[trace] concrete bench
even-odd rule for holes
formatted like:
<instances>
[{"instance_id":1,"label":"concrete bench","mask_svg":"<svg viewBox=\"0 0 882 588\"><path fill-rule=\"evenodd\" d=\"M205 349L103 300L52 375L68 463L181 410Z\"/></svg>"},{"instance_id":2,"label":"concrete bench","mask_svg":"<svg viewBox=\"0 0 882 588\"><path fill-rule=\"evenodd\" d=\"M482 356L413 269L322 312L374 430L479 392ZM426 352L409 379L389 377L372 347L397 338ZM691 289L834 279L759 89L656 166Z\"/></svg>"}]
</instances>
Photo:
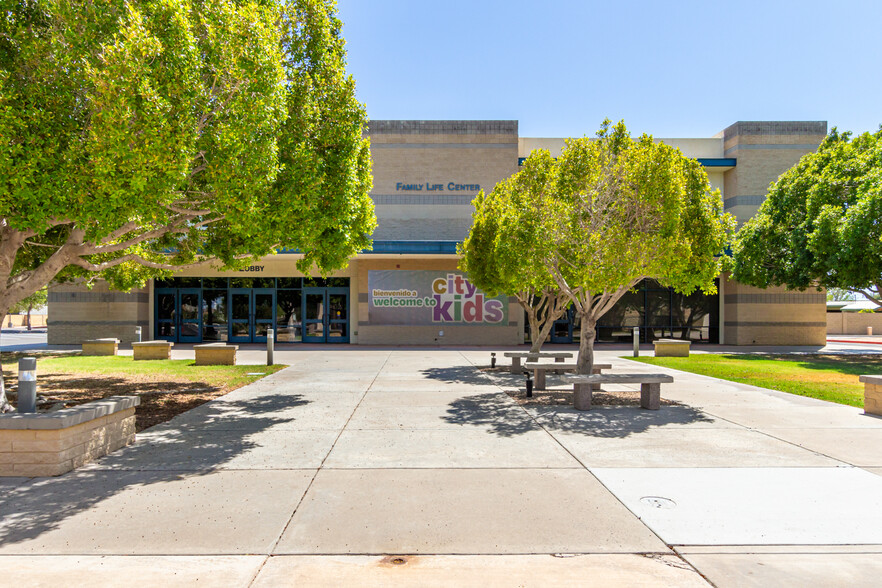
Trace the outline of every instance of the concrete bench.
<instances>
[{"instance_id":1,"label":"concrete bench","mask_svg":"<svg viewBox=\"0 0 882 588\"><path fill-rule=\"evenodd\" d=\"M170 359L171 348L175 343L163 340L152 340L154 341L136 342L132 343L133 349L133 360L147 360Z\"/></svg>"},{"instance_id":2,"label":"concrete bench","mask_svg":"<svg viewBox=\"0 0 882 588\"><path fill-rule=\"evenodd\" d=\"M632 384L639 383L641 387L641 408L653 410L658 410L660 405L660 383L673 383L673 377L666 374L593 374L591 375L564 375L565 379L574 383L574 405L577 410L589 410L591 406L592 388L603 384Z\"/></svg>"},{"instance_id":3,"label":"concrete bench","mask_svg":"<svg viewBox=\"0 0 882 588\"><path fill-rule=\"evenodd\" d=\"M559 372L574 371L578 368L578 363L550 363L526 362L524 365L525 369L533 370L534 376L534 390L546 390L546 372ZM599 374L604 370L612 369L612 365L595 363L592 367L592 374Z\"/></svg>"},{"instance_id":4,"label":"concrete bench","mask_svg":"<svg viewBox=\"0 0 882 588\"><path fill-rule=\"evenodd\" d=\"M861 375L858 380L864 384L864 410L866 414L870 414L882 416L882 375Z\"/></svg>"},{"instance_id":5,"label":"concrete bench","mask_svg":"<svg viewBox=\"0 0 882 588\"><path fill-rule=\"evenodd\" d=\"M194 345L195 357L195 365L236 365L236 356L239 345L228 345L222 342L205 344Z\"/></svg>"},{"instance_id":6,"label":"concrete bench","mask_svg":"<svg viewBox=\"0 0 882 588\"><path fill-rule=\"evenodd\" d=\"M87 340L82 342L82 354L92 356L106 356L117 355L119 342L119 339L113 338L104 338L100 339Z\"/></svg>"},{"instance_id":7,"label":"concrete bench","mask_svg":"<svg viewBox=\"0 0 882 588\"><path fill-rule=\"evenodd\" d=\"M512 359L511 373L520 374L521 370L520 359L526 359L532 361L545 358L552 358L557 362L563 362L565 359L573 357L573 353L569 352L505 352L503 355Z\"/></svg>"},{"instance_id":8,"label":"concrete bench","mask_svg":"<svg viewBox=\"0 0 882 588\"><path fill-rule=\"evenodd\" d=\"M671 339L659 339L654 341L654 349L656 357L689 357L691 341L687 340Z\"/></svg>"}]
</instances>

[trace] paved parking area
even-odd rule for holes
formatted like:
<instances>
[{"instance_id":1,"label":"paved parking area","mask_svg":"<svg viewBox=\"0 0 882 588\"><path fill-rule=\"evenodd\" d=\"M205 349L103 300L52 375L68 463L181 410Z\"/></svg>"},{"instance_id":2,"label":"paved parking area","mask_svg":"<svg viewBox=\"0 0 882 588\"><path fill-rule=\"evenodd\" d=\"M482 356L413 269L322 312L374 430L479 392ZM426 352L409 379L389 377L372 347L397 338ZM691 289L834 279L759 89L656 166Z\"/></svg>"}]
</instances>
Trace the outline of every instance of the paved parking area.
<instances>
[{"instance_id":1,"label":"paved parking area","mask_svg":"<svg viewBox=\"0 0 882 588\"><path fill-rule=\"evenodd\" d=\"M567 407L523 409L504 392L524 385L521 376L477 370L488 362L488 350L313 348L277 353L277 360L291 367L140 434L136 444L65 477L0 480L0 563L4 563L4 583L18 584L110 585L126 575L169 585L277 586L402 585L560 586L733 586L878 585L882 558L882 421L852 408L620 360L621 351L600 351L598 360L614 364L614 371L668 371L676 382L662 387L662 397L680 402L653 412L634 407L598 407L582 414Z\"/></svg>"}]
</instances>

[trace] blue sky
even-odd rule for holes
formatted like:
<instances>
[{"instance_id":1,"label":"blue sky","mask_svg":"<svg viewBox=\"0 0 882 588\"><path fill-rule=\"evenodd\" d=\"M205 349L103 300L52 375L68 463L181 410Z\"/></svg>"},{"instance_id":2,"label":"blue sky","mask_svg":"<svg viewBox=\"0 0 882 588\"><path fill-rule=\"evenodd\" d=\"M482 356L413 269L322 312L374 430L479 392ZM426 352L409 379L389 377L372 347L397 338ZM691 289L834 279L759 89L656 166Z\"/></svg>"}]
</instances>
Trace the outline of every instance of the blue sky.
<instances>
[{"instance_id":1,"label":"blue sky","mask_svg":"<svg viewBox=\"0 0 882 588\"><path fill-rule=\"evenodd\" d=\"M710 137L737 120L828 120L828 125L858 132L875 131L882 122L882 0L768 0L761 2L740 0L595 1L453 0L337 0L348 50L349 71L356 77L359 97L372 119L518 119L520 136L557 137L592 135L603 118L624 119L632 133L647 132L659 137Z\"/></svg>"}]
</instances>

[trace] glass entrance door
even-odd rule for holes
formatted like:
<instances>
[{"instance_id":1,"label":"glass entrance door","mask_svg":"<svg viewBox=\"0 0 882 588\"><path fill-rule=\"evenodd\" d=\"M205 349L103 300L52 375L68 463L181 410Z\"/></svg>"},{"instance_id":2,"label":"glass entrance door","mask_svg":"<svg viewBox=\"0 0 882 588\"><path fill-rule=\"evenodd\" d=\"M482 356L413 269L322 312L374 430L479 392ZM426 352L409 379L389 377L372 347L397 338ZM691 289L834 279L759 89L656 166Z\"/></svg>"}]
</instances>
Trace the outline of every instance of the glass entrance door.
<instances>
[{"instance_id":1,"label":"glass entrance door","mask_svg":"<svg viewBox=\"0 0 882 588\"><path fill-rule=\"evenodd\" d=\"M252 315L253 319L252 332L252 342L267 342L268 329L274 328L274 313L276 305L276 293L275 289L252 289Z\"/></svg>"},{"instance_id":2,"label":"glass entrance door","mask_svg":"<svg viewBox=\"0 0 882 588\"><path fill-rule=\"evenodd\" d=\"M179 317L178 342L201 342L201 289L179 289Z\"/></svg>"},{"instance_id":3,"label":"glass entrance door","mask_svg":"<svg viewBox=\"0 0 882 588\"><path fill-rule=\"evenodd\" d=\"M574 311L571 306L562 317L554 322L549 340L553 343L573 343L573 325L572 316Z\"/></svg>"},{"instance_id":4,"label":"glass entrance door","mask_svg":"<svg viewBox=\"0 0 882 588\"><path fill-rule=\"evenodd\" d=\"M325 288L304 288L303 292L304 306L304 323L303 342L322 343L326 341L326 333L327 331L325 318L327 306L327 292Z\"/></svg>"},{"instance_id":5,"label":"glass entrance door","mask_svg":"<svg viewBox=\"0 0 882 588\"><path fill-rule=\"evenodd\" d=\"M274 289L247 289L230 289L230 342L254 343L267 342L267 330L272 327L274 322L275 300L276 293Z\"/></svg>"},{"instance_id":6,"label":"glass entrance door","mask_svg":"<svg viewBox=\"0 0 882 588\"><path fill-rule=\"evenodd\" d=\"M304 288L303 292L304 308L304 324L303 341L317 343L345 343L349 341L349 288Z\"/></svg>"},{"instance_id":7,"label":"glass entrance door","mask_svg":"<svg viewBox=\"0 0 882 588\"><path fill-rule=\"evenodd\" d=\"M349 288L328 288L327 337L326 341L329 343L345 343L349 342Z\"/></svg>"},{"instance_id":8,"label":"glass entrance door","mask_svg":"<svg viewBox=\"0 0 882 588\"><path fill-rule=\"evenodd\" d=\"M230 341L247 343L251 342L251 289L231 289L229 306L230 310Z\"/></svg>"}]
</instances>

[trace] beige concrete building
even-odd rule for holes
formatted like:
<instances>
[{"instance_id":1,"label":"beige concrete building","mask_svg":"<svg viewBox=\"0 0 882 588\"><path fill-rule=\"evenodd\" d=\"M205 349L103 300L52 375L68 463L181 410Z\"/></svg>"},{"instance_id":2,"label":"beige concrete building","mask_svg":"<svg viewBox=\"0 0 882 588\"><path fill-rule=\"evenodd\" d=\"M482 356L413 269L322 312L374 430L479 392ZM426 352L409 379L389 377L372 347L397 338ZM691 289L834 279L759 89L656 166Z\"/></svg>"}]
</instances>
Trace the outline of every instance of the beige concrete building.
<instances>
[{"instance_id":1,"label":"beige concrete building","mask_svg":"<svg viewBox=\"0 0 882 588\"><path fill-rule=\"evenodd\" d=\"M357 255L347 268L326 279L302 275L295 269L296 253L265 257L243 271L219 271L210 267L183 271L171 280L157 281L130 293L116 293L99 286L90 291L70 284L51 288L49 298L49 343L76 343L96 337L116 337L129 342L141 326L144 338L162 338L184 343L210 341L263 342L272 327L278 344L302 343L511 345L525 342L524 314L512 297L488 298L457 270L456 244L468 234L475 195L514 173L533 148L545 148L558 155L564 139L519 137L517 121L372 121L369 126L374 174L373 198L378 218L373 250ZM826 323L823 293L751 289L721 275L718 296L680 295L649 280L624 298L599 324L598 341L630 340L632 327L641 327L643 338L676 337L711 343L742 344L824 344ZM660 139L703 163L713 186L720 189L726 210L743 222L758 210L770 183L806 153L814 150L826 134L826 122L737 122L715 137ZM578 343L578 318L571 314L554 326L552 342Z\"/></svg>"}]
</instances>

